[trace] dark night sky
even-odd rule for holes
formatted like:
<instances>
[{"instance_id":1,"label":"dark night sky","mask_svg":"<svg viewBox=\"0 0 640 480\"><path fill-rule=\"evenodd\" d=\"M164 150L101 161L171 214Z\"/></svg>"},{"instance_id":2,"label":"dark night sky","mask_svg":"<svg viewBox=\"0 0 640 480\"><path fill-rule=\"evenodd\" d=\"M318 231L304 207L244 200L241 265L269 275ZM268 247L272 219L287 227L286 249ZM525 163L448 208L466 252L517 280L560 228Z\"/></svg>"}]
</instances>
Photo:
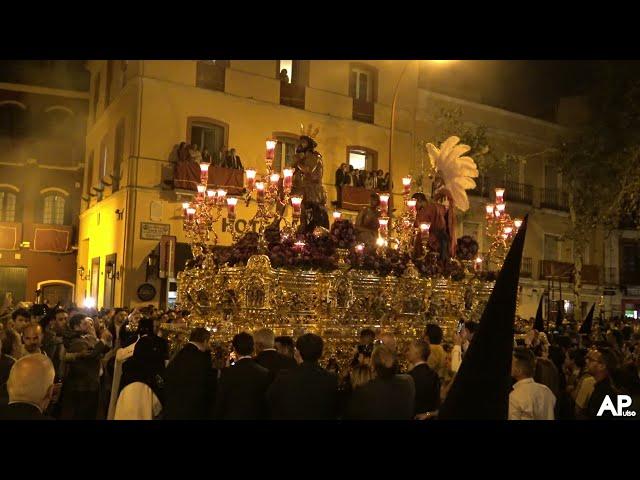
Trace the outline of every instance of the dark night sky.
<instances>
[{"instance_id":1,"label":"dark night sky","mask_svg":"<svg viewBox=\"0 0 640 480\"><path fill-rule=\"evenodd\" d=\"M580 95L585 93L587 87L592 80L595 62L591 61L497 60L465 60L447 64L435 64L423 63L421 75L424 86L440 92L528 115L553 121L555 117L555 108L560 97Z\"/></svg>"}]
</instances>

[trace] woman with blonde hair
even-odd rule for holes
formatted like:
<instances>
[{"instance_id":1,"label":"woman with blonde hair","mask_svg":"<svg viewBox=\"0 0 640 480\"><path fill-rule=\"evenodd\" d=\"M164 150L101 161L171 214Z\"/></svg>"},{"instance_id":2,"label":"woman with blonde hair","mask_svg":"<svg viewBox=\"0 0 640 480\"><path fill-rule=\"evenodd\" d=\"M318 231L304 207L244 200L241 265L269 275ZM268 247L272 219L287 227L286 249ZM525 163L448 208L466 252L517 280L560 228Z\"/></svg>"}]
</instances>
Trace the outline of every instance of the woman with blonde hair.
<instances>
[{"instance_id":1,"label":"woman with blonde hair","mask_svg":"<svg viewBox=\"0 0 640 480\"><path fill-rule=\"evenodd\" d=\"M354 367L353 367L350 373L350 382L352 390L353 390L366 384L373 379L373 375L372 371L369 365L364 364L360 364Z\"/></svg>"}]
</instances>

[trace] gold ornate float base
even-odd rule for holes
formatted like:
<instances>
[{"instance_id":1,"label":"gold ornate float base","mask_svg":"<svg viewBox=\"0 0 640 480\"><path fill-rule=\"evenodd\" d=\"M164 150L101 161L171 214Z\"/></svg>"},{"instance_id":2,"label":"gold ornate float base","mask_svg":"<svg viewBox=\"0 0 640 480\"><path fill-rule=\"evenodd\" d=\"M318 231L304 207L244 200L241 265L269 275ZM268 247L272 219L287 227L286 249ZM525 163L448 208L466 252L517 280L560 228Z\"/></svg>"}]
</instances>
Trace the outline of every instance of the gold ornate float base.
<instances>
[{"instance_id":1,"label":"gold ornate float base","mask_svg":"<svg viewBox=\"0 0 640 480\"><path fill-rule=\"evenodd\" d=\"M296 336L308 332L318 333L326 340L325 357L334 357L343 364L352 358L354 345L361 329L367 327L392 333L396 336L401 351L409 339L421 336L427 323L437 323L443 328L446 338L452 338L459 320L478 320L493 287L493 282L482 282L473 275L470 264L465 265L466 273L464 280L456 281L445 278L422 278L411 263L402 277L380 277L364 270L350 269L344 263L340 269L329 272L279 269L273 269L267 255L252 256L246 267L224 267L215 272L209 268L197 268L186 270L179 275L179 305L193 312L187 325L162 324L162 328L176 347L183 342L187 331L196 326L204 326L212 331L214 342L229 342L235 333L269 327L278 335Z\"/></svg>"}]
</instances>

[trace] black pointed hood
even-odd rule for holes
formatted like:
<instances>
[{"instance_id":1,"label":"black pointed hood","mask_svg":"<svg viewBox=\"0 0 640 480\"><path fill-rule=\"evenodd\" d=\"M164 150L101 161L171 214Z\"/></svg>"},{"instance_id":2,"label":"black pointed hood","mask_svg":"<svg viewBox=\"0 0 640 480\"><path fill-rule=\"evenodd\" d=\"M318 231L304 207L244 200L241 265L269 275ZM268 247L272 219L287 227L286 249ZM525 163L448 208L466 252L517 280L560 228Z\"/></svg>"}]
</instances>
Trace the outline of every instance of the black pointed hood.
<instances>
[{"instance_id":1,"label":"black pointed hood","mask_svg":"<svg viewBox=\"0 0 640 480\"><path fill-rule=\"evenodd\" d=\"M511 366L514 338L514 321L520 269L528 221L527 215L514 239L481 318L478 329L472 340L445 401L439 412L439 418L446 419L507 420L509 394L511 387Z\"/></svg>"},{"instance_id":2,"label":"black pointed hood","mask_svg":"<svg viewBox=\"0 0 640 480\"><path fill-rule=\"evenodd\" d=\"M592 331L593 319L594 316L595 302L590 309L581 326L579 330L579 334L587 334L587 335L591 334Z\"/></svg>"},{"instance_id":3,"label":"black pointed hood","mask_svg":"<svg viewBox=\"0 0 640 480\"><path fill-rule=\"evenodd\" d=\"M560 332L564 318L564 304L563 300L558 300L557 303L557 310L556 321L555 330Z\"/></svg>"},{"instance_id":4,"label":"black pointed hood","mask_svg":"<svg viewBox=\"0 0 640 480\"><path fill-rule=\"evenodd\" d=\"M544 332L545 329L543 317L543 303L544 295L541 295L541 296L537 310L534 324L533 328L539 332Z\"/></svg>"}]
</instances>

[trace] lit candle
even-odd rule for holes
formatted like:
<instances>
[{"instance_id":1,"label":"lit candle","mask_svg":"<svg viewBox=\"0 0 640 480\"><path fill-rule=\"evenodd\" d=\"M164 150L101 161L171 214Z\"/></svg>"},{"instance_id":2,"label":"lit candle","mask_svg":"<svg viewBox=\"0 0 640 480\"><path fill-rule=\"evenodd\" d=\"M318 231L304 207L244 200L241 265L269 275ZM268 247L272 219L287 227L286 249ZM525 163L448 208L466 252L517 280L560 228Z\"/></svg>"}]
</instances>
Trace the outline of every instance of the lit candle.
<instances>
[{"instance_id":1,"label":"lit candle","mask_svg":"<svg viewBox=\"0 0 640 480\"><path fill-rule=\"evenodd\" d=\"M293 217L295 218L299 218L301 214L301 209L302 197L296 196L292 197L291 198L291 203L293 210Z\"/></svg>"},{"instance_id":2,"label":"lit candle","mask_svg":"<svg viewBox=\"0 0 640 480\"><path fill-rule=\"evenodd\" d=\"M336 220L340 220L341 218L341 212L339 211L334 211L333 213L333 217L334 221Z\"/></svg>"},{"instance_id":3,"label":"lit candle","mask_svg":"<svg viewBox=\"0 0 640 480\"><path fill-rule=\"evenodd\" d=\"M249 192L253 191L255 185L256 171L252 169L247 169L246 171L245 169L246 181L246 187Z\"/></svg>"},{"instance_id":4,"label":"lit candle","mask_svg":"<svg viewBox=\"0 0 640 480\"><path fill-rule=\"evenodd\" d=\"M305 245L306 245L304 241L299 240L294 243L295 249L299 252L300 252L304 249Z\"/></svg>"},{"instance_id":5,"label":"lit candle","mask_svg":"<svg viewBox=\"0 0 640 480\"><path fill-rule=\"evenodd\" d=\"M495 205L493 204L487 204L485 208L486 210L487 215L491 215L493 214Z\"/></svg>"},{"instance_id":6,"label":"lit candle","mask_svg":"<svg viewBox=\"0 0 640 480\"><path fill-rule=\"evenodd\" d=\"M512 233L513 229L513 228L509 226L505 226L507 227L504 227L504 233L508 235Z\"/></svg>"},{"instance_id":7,"label":"lit candle","mask_svg":"<svg viewBox=\"0 0 640 480\"><path fill-rule=\"evenodd\" d=\"M293 169L284 169L283 172L284 177L283 180L283 186L285 193L289 193L292 187L292 179L294 171Z\"/></svg>"},{"instance_id":8,"label":"lit candle","mask_svg":"<svg viewBox=\"0 0 640 480\"><path fill-rule=\"evenodd\" d=\"M507 233L503 233L502 236L503 239L506 240L507 240L507 239L509 235Z\"/></svg>"},{"instance_id":9,"label":"lit candle","mask_svg":"<svg viewBox=\"0 0 640 480\"><path fill-rule=\"evenodd\" d=\"M514 221L515 228L518 229L520 228L522 224L522 220L518 218L517 217Z\"/></svg>"},{"instance_id":10,"label":"lit candle","mask_svg":"<svg viewBox=\"0 0 640 480\"><path fill-rule=\"evenodd\" d=\"M474 270L479 271L477 270L481 270L482 262L482 258L478 257L476 257L474 265Z\"/></svg>"},{"instance_id":11,"label":"lit candle","mask_svg":"<svg viewBox=\"0 0 640 480\"><path fill-rule=\"evenodd\" d=\"M388 223L388 219L386 218L381 218L378 220L379 224L379 231L380 235L384 237L385 236L387 235Z\"/></svg>"},{"instance_id":12,"label":"lit candle","mask_svg":"<svg viewBox=\"0 0 640 480\"><path fill-rule=\"evenodd\" d=\"M495 188L496 203L502 203L504 194L505 193L505 189L501 187L499 187Z\"/></svg>"},{"instance_id":13,"label":"lit candle","mask_svg":"<svg viewBox=\"0 0 640 480\"><path fill-rule=\"evenodd\" d=\"M231 221L232 220L236 218L236 214L235 210L238 199L235 197L227 197L227 203L228 217Z\"/></svg>"},{"instance_id":14,"label":"lit candle","mask_svg":"<svg viewBox=\"0 0 640 480\"><path fill-rule=\"evenodd\" d=\"M257 182L256 181L255 186L257 193L257 199L258 203L263 203L264 201L264 192L265 186L264 182Z\"/></svg>"},{"instance_id":15,"label":"lit candle","mask_svg":"<svg viewBox=\"0 0 640 480\"><path fill-rule=\"evenodd\" d=\"M198 197L199 199L203 199L204 198L204 194L206 190L206 185L200 184L198 186L197 184Z\"/></svg>"},{"instance_id":16,"label":"lit candle","mask_svg":"<svg viewBox=\"0 0 640 480\"><path fill-rule=\"evenodd\" d=\"M208 179L208 170L210 166L210 164L205 162L202 162L201 164L200 162L201 180L200 178L201 183L205 184L206 186Z\"/></svg>"},{"instance_id":17,"label":"lit candle","mask_svg":"<svg viewBox=\"0 0 640 480\"><path fill-rule=\"evenodd\" d=\"M387 215L388 211L389 194L381 194L379 195L380 203L380 207L382 215Z\"/></svg>"},{"instance_id":18,"label":"lit candle","mask_svg":"<svg viewBox=\"0 0 640 480\"><path fill-rule=\"evenodd\" d=\"M385 246L386 244L386 240L383 238L379 236L376 241L376 243L377 247L381 248Z\"/></svg>"},{"instance_id":19,"label":"lit candle","mask_svg":"<svg viewBox=\"0 0 640 480\"><path fill-rule=\"evenodd\" d=\"M270 177L271 184L274 186L277 186L278 182L279 182L280 176L278 173L272 173Z\"/></svg>"},{"instance_id":20,"label":"lit candle","mask_svg":"<svg viewBox=\"0 0 640 480\"><path fill-rule=\"evenodd\" d=\"M506 207L506 203L501 203L497 205L496 204L496 209L501 213L503 213Z\"/></svg>"},{"instance_id":21,"label":"lit candle","mask_svg":"<svg viewBox=\"0 0 640 480\"><path fill-rule=\"evenodd\" d=\"M410 176L407 176L402 178L403 189L403 193L407 196L410 192L411 186L411 180L412 180Z\"/></svg>"},{"instance_id":22,"label":"lit candle","mask_svg":"<svg viewBox=\"0 0 640 480\"><path fill-rule=\"evenodd\" d=\"M416 210L417 200L413 199L407 201L407 206L409 210L410 214L414 215L416 214Z\"/></svg>"},{"instance_id":23,"label":"lit candle","mask_svg":"<svg viewBox=\"0 0 640 480\"><path fill-rule=\"evenodd\" d=\"M422 222L424 223L420 223L419 227L421 235L421 238L428 238L430 227L430 223L428 222Z\"/></svg>"},{"instance_id":24,"label":"lit candle","mask_svg":"<svg viewBox=\"0 0 640 480\"><path fill-rule=\"evenodd\" d=\"M267 139L266 142L266 160L271 161L273 161L275 157L275 151L277 143L277 140L271 139Z\"/></svg>"},{"instance_id":25,"label":"lit candle","mask_svg":"<svg viewBox=\"0 0 640 480\"><path fill-rule=\"evenodd\" d=\"M224 189L218 189L217 191L216 204L220 206L222 206L224 204L227 193Z\"/></svg>"},{"instance_id":26,"label":"lit candle","mask_svg":"<svg viewBox=\"0 0 640 480\"><path fill-rule=\"evenodd\" d=\"M358 254L362 254L364 250L365 246L363 243L360 243L355 246L356 251Z\"/></svg>"},{"instance_id":27,"label":"lit candle","mask_svg":"<svg viewBox=\"0 0 640 480\"><path fill-rule=\"evenodd\" d=\"M192 221L193 221L196 210L196 209L192 207L188 207L190 208L187 208L187 220Z\"/></svg>"},{"instance_id":28,"label":"lit candle","mask_svg":"<svg viewBox=\"0 0 640 480\"><path fill-rule=\"evenodd\" d=\"M187 210L189 207L189 202L184 202L183 204L182 202L183 216L186 216L187 214Z\"/></svg>"},{"instance_id":29,"label":"lit candle","mask_svg":"<svg viewBox=\"0 0 640 480\"><path fill-rule=\"evenodd\" d=\"M216 203L216 197L215 199L216 193L214 190L210 189L208 189L206 193L207 193L207 198L208 202L207 203L211 205Z\"/></svg>"}]
</instances>

